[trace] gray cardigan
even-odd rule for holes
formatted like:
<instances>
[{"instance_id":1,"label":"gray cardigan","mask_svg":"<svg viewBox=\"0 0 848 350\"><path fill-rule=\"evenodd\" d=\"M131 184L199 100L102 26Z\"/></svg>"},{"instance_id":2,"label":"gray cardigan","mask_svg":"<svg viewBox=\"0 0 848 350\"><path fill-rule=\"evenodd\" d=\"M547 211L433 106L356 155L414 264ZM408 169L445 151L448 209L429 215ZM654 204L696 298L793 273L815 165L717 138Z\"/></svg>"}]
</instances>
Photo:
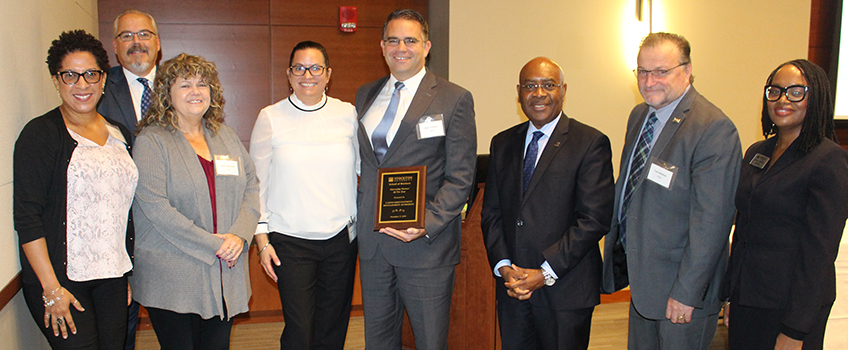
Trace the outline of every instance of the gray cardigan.
<instances>
[{"instance_id":1,"label":"gray cardigan","mask_svg":"<svg viewBox=\"0 0 848 350\"><path fill-rule=\"evenodd\" d=\"M247 241L237 264L231 270L215 256L223 241L212 234L213 222L210 197L206 178L195 152L181 132L161 126L147 126L137 137L133 155L139 170L139 180L133 210L136 232L136 244L134 273L130 279L134 299L146 307L154 307L182 313L199 314L202 318L223 317L222 288L229 318L247 311L251 294L247 258L249 245L259 218L259 189L254 164L238 137L231 128L223 125L215 136L205 127L204 132L211 155L224 155L239 159L239 176L215 176L217 219L218 232L235 234Z\"/></svg>"}]
</instances>

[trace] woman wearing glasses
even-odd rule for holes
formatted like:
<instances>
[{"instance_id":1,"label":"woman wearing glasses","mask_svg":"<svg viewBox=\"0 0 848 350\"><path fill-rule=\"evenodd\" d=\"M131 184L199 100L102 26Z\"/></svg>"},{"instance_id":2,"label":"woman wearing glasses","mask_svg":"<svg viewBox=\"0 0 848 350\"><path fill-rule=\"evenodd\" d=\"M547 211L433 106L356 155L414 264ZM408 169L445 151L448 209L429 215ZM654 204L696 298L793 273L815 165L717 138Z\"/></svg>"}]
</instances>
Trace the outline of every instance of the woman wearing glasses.
<instances>
[{"instance_id":1,"label":"woman wearing glasses","mask_svg":"<svg viewBox=\"0 0 848 350\"><path fill-rule=\"evenodd\" d=\"M248 310L248 300L251 294L246 254L242 254L252 237L259 215L258 184L253 163L235 132L224 124L224 103L223 92L215 65L201 57L183 53L163 63L157 70L150 112L140 121L134 156L139 168L139 184L133 209L137 236L135 270L130 280L136 300L147 309L155 333L162 349L229 349L233 317Z\"/></svg>"},{"instance_id":2,"label":"woman wearing glasses","mask_svg":"<svg viewBox=\"0 0 848 350\"><path fill-rule=\"evenodd\" d=\"M781 65L768 76L763 101L762 118L763 134L768 138L749 147L744 158L736 195L737 216L730 261L725 280L724 291L730 302L725 308L724 322L728 326L730 349L821 349L828 315L835 298L835 274L834 263L848 212L848 153L835 142L833 123L833 97L826 73L819 67L805 60L794 60Z\"/></svg>"},{"instance_id":3,"label":"woman wearing glasses","mask_svg":"<svg viewBox=\"0 0 848 350\"><path fill-rule=\"evenodd\" d=\"M280 340L281 349L343 349L349 319L357 250L353 223L356 217L356 192L358 163L357 116L353 106L324 94L332 72L325 48L317 42L306 41L296 44L291 53L288 80L294 94L260 111L251 137L250 152L256 164L260 185L261 218L255 236L262 265L267 275L277 282L286 324Z\"/></svg>"},{"instance_id":4,"label":"woman wearing glasses","mask_svg":"<svg viewBox=\"0 0 848 350\"><path fill-rule=\"evenodd\" d=\"M133 227L128 220L138 175L129 153L130 134L125 127L97 113L96 106L103 92L109 57L99 41L81 29L61 34L48 51L47 62L53 83L62 102L60 106L30 121L21 132L14 149L14 221L23 253L21 257L24 297L34 319L54 349L123 349L126 332L129 295L126 275L131 269Z\"/></svg>"}]
</instances>

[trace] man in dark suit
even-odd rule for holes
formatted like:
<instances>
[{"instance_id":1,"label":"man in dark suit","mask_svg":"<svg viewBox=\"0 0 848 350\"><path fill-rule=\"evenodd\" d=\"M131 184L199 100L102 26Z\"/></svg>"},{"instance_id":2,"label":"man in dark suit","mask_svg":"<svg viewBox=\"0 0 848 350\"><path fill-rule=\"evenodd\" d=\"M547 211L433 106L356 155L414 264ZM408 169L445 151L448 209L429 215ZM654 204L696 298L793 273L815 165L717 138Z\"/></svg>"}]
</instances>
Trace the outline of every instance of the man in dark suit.
<instances>
[{"instance_id":1,"label":"man in dark suit","mask_svg":"<svg viewBox=\"0 0 848 350\"><path fill-rule=\"evenodd\" d=\"M425 60L431 46L426 23L420 14L411 10L398 10L391 14L384 25L383 38L380 44L391 75L359 87L356 98L356 108L360 118L359 139L361 158L361 175L358 193L358 231L366 346L370 349L400 349L403 310L407 311L414 334L417 349L446 349L455 266L459 262L461 223L460 213L467 200L474 177L476 154L476 131L472 96L467 90L438 77L425 69ZM377 169L426 165L426 189L424 227L391 227L375 230L375 217Z\"/></svg>"},{"instance_id":2,"label":"man in dark suit","mask_svg":"<svg viewBox=\"0 0 848 350\"><path fill-rule=\"evenodd\" d=\"M160 41L155 20L151 15L137 10L127 10L117 16L114 23L113 46L119 65L111 68L109 72L103 96L98 107L99 113L123 124L128 128L134 140L137 121L141 119L149 104L156 71L156 65L160 52Z\"/></svg>"},{"instance_id":3,"label":"man in dark suit","mask_svg":"<svg viewBox=\"0 0 848 350\"><path fill-rule=\"evenodd\" d=\"M160 45L156 23L152 15L136 10L126 10L117 16L114 22L113 46L119 65L109 70L103 96L99 101L98 113L121 123L130 130L131 142L135 140L136 125L143 115L144 109L149 106L153 83L156 72L156 62L159 57ZM140 305L134 301L130 301L128 316L128 331L125 350L133 350L135 346L139 309Z\"/></svg>"},{"instance_id":4,"label":"man in dark suit","mask_svg":"<svg viewBox=\"0 0 848 350\"><path fill-rule=\"evenodd\" d=\"M719 299L720 283L728 258L728 238L735 211L734 198L741 161L741 147L736 128L723 112L698 93L692 85L692 67L689 42L679 34L653 33L642 40L638 56L637 83L645 103L637 105L630 114L616 189L612 228L605 238L603 292L609 293L631 285L631 304L629 322L629 349L708 349L715 332L720 304Z\"/></svg>"},{"instance_id":5,"label":"man in dark suit","mask_svg":"<svg viewBox=\"0 0 848 350\"><path fill-rule=\"evenodd\" d=\"M521 71L517 90L522 109L529 120L500 133L492 138L482 213L482 227L489 259L495 275L504 279L497 286L498 313L503 349L587 349L593 309L600 301L601 257L598 242L609 230L614 191L609 139L599 131L566 116L562 111L566 88L561 67L548 58L539 57L526 64Z\"/></svg>"}]
</instances>

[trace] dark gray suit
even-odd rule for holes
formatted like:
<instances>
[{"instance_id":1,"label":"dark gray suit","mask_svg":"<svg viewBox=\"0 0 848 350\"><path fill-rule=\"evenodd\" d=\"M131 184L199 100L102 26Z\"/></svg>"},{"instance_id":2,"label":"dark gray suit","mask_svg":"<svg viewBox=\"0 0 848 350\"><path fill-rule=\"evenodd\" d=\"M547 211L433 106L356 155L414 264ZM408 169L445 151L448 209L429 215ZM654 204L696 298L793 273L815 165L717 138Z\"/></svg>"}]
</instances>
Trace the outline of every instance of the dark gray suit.
<instances>
[{"instance_id":1,"label":"dark gray suit","mask_svg":"<svg viewBox=\"0 0 848 350\"><path fill-rule=\"evenodd\" d=\"M361 156L361 176L358 191L358 216L357 227L362 275L366 343L369 349L400 349L400 320L404 306L409 314L418 349L441 348L446 339L449 318L450 298L453 285L453 268L460 260L461 209L466 202L474 179L476 155L476 130L472 97L470 92L427 71L423 78L394 138L382 162L378 164L367 132L360 122L359 141ZM427 165L427 180L425 226L427 235L408 243L374 231L377 168ZM411 301L405 291L404 280L405 272L426 279L436 270L442 275L447 274L442 282L432 282L439 295L437 302L418 304ZM445 136L418 140L415 128L422 116L443 114ZM363 85L357 92L356 108L361 121L389 77ZM388 280L381 279L386 273L390 276Z\"/></svg>"},{"instance_id":2,"label":"dark gray suit","mask_svg":"<svg viewBox=\"0 0 848 350\"><path fill-rule=\"evenodd\" d=\"M649 162L662 161L677 167L676 178L668 189L646 179L652 163L647 163L631 199L627 213L627 226L626 263L631 288L632 306L645 319L664 320L669 297L694 308L693 319L717 314L720 308L719 295L720 284L728 256L728 238L735 211L733 200L736 189L741 159L741 146L736 128L723 112L707 100L691 87L670 116L651 151ZM605 236L603 292L610 293L615 291L613 284L613 248L619 237L619 213L621 196L630 158L650 107L643 103L634 108L629 117L626 137L616 185L616 201L611 231Z\"/></svg>"},{"instance_id":3,"label":"dark gray suit","mask_svg":"<svg viewBox=\"0 0 848 350\"><path fill-rule=\"evenodd\" d=\"M103 96L100 100L97 110L100 114L119 122L129 129L133 141L135 138L136 125L138 121L135 112L131 94L126 77L121 66L115 66L109 70Z\"/></svg>"}]
</instances>

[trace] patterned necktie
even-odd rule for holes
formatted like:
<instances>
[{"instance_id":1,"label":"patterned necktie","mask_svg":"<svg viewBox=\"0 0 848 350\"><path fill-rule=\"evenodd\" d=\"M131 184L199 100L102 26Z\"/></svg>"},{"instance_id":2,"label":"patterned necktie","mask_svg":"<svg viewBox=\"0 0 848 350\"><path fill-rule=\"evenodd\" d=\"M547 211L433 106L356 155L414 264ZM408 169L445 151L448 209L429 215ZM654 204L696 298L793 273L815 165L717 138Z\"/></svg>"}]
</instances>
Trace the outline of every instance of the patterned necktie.
<instances>
[{"instance_id":1,"label":"patterned necktie","mask_svg":"<svg viewBox=\"0 0 848 350\"><path fill-rule=\"evenodd\" d=\"M628 205L637 185L649 154L651 150L651 145L654 135L654 126L658 120L654 111L649 117L644 129L639 138L631 162L628 179L625 184L623 200L621 208L619 228L619 234L622 244L626 245L626 213Z\"/></svg>"},{"instance_id":2,"label":"patterned necktie","mask_svg":"<svg viewBox=\"0 0 848 350\"><path fill-rule=\"evenodd\" d=\"M399 81L395 83L395 89L392 95L387 109L383 117L373 132L371 137L375 155L379 164L381 163L388 149L387 136L389 130L394 121L398 108L400 96L400 89L404 87L404 83Z\"/></svg>"},{"instance_id":3,"label":"patterned necktie","mask_svg":"<svg viewBox=\"0 0 848 350\"><path fill-rule=\"evenodd\" d=\"M146 114L150 107L151 89L148 84L148 79L144 78L138 78L137 80L143 85L144 89L141 99L141 117L143 118Z\"/></svg>"},{"instance_id":4,"label":"patterned necktie","mask_svg":"<svg viewBox=\"0 0 848 350\"><path fill-rule=\"evenodd\" d=\"M523 180L523 192L527 192L526 191L535 168L536 159L538 154L538 142L541 137L544 136L544 133L540 131L535 131L529 144L527 148L526 154L524 159Z\"/></svg>"}]
</instances>

